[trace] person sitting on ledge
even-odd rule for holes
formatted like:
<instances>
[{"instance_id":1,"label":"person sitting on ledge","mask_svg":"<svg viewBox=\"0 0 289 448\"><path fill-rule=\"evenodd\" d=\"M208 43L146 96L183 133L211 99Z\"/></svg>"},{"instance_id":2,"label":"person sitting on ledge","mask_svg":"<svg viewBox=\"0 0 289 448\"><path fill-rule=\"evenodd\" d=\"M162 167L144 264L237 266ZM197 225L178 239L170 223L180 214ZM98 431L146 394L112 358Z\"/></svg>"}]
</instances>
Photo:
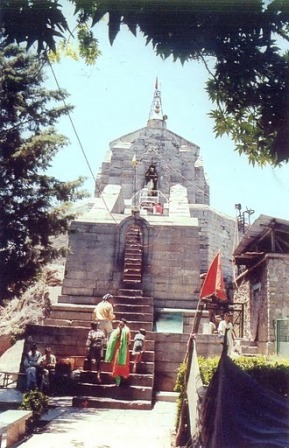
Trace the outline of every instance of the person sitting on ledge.
<instances>
[{"instance_id":1,"label":"person sitting on ledge","mask_svg":"<svg viewBox=\"0 0 289 448\"><path fill-rule=\"evenodd\" d=\"M26 374L27 378L27 382L26 385L27 391L35 390L37 388L39 379L40 366L39 362L41 357L41 352L37 350L37 346L34 342L31 347L31 350L25 355L24 362L24 367Z\"/></svg>"},{"instance_id":2,"label":"person sitting on ledge","mask_svg":"<svg viewBox=\"0 0 289 448\"><path fill-rule=\"evenodd\" d=\"M56 358L54 354L53 355L50 347L46 347L45 350L45 355L40 358L39 361L40 370L42 371L41 384L40 388L44 393L49 394L51 393L52 379L55 374Z\"/></svg>"}]
</instances>

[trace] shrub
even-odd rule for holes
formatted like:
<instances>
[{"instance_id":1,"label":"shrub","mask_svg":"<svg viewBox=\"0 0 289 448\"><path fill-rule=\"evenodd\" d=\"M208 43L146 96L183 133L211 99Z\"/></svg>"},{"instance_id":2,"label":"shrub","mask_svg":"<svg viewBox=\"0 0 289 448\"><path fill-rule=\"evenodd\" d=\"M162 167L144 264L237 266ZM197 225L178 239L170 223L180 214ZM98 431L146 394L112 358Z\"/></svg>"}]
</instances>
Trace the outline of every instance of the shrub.
<instances>
[{"instance_id":1,"label":"shrub","mask_svg":"<svg viewBox=\"0 0 289 448\"><path fill-rule=\"evenodd\" d=\"M34 390L36 391L31 391L24 394L19 409L26 410L30 410L33 412L32 419L33 423L36 423L43 414L47 411L49 398L39 390Z\"/></svg>"},{"instance_id":2,"label":"shrub","mask_svg":"<svg viewBox=\"0 0 289 448\"><path fill-rule=\"evenodd\" d=\"M263 356L253 357L240 356L233 359L234 363L261 384L274 392L287 398L289 397L289 359L273 358L267 358ZM187 364L184 360L180 365L177 372L176 383L174 388L175 392L179 392L179 396L177 400L177 416L176 427L178 427L180 417L180 413L183 401L186 397L186 372ZM220 357L212 357L210 358L198 357L199 368L202 381L204 386L208 386L214 374L217 369Z\"/></svg>"},{"instance_id":3,"label":"shrub","mask_svg":"<svg viewBox=\"0 0 289 448\"><path fill-rule=\"evenodd\" d=\"M262 385L279 394L285 397L289 396L289 360L278 358L267 358L263 356L253 357L239 356L234 359L235 364L239 366L240 368L251 376ZM210 383L211 379L217 368L220 357L208 358L199 357L198 359L201 377L204 385L206 386Z\"/></svg>"}]
</instances>

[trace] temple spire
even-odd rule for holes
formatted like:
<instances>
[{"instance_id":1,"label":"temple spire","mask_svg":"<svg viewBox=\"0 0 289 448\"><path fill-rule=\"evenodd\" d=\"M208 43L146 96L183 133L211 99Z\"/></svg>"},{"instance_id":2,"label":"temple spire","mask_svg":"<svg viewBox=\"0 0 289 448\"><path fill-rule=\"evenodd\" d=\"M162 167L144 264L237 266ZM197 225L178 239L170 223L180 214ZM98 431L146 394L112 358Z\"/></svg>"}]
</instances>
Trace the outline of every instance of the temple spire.
<instances>
[{"instance_id":1,"label":"temple spire","mask_svg":"<svg viewBox=\"0 0 289 448\"><path fill-rule=\"evenodd\" d=\"M164 127L164 121L165 117L164 117L162 109L161 94L158 84L158 78L156 78L154 95L151 108L147 125L149 127Z\"/></svg>"}]
</instances>

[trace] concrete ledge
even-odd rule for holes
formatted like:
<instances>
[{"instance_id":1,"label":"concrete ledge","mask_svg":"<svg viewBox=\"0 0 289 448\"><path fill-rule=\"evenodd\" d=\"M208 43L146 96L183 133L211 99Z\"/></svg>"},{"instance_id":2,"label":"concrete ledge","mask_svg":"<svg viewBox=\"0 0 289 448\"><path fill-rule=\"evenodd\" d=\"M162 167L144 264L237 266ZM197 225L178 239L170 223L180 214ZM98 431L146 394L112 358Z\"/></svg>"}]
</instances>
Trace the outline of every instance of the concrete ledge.
<instances>
[{"instance_id":1,"label":"concrete ledge","mask_svg":"<svg viewBox=\"0 0 289 448\"><path fill-rule=\"evenodd\" d=\"M155 401L170 402L176 402L177 398L178 398L179 394L178 392L170 392L164 391L160 391L155 393Z\"/></svg>"},{"instance_id":2,"label":"concrete ledge","mask_svg":"<svg viewBox=\"0 0 289 448\"><path fill-rule=\"evenodd\" d=\"M8 410L0 414L0 428L1 444L0 446L4 446L8 448L17 442L25 435L26 427L26 420L32 416L32 411L18 410Z\"/></svg>"}]
</instances>

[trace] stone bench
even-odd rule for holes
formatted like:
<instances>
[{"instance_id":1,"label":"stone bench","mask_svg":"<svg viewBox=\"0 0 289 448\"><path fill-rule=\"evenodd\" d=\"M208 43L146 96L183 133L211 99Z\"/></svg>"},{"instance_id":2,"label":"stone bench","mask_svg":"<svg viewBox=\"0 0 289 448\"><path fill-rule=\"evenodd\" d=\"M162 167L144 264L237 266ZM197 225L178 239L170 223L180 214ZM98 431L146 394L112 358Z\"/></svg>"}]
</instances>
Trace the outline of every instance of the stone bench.
<instances>
[{"instance_id":1,"label":"stone bench","mask_svg":"<svg viewBox=\"0 0 289 448\"><path fill-rule=\"evenodd\" d=\"M7 410L0 414L0 448L8 448L20 440L25 435L26 427L26 422L32 415L32 411L18 410Z\"/></svg>"}]
</instances>

